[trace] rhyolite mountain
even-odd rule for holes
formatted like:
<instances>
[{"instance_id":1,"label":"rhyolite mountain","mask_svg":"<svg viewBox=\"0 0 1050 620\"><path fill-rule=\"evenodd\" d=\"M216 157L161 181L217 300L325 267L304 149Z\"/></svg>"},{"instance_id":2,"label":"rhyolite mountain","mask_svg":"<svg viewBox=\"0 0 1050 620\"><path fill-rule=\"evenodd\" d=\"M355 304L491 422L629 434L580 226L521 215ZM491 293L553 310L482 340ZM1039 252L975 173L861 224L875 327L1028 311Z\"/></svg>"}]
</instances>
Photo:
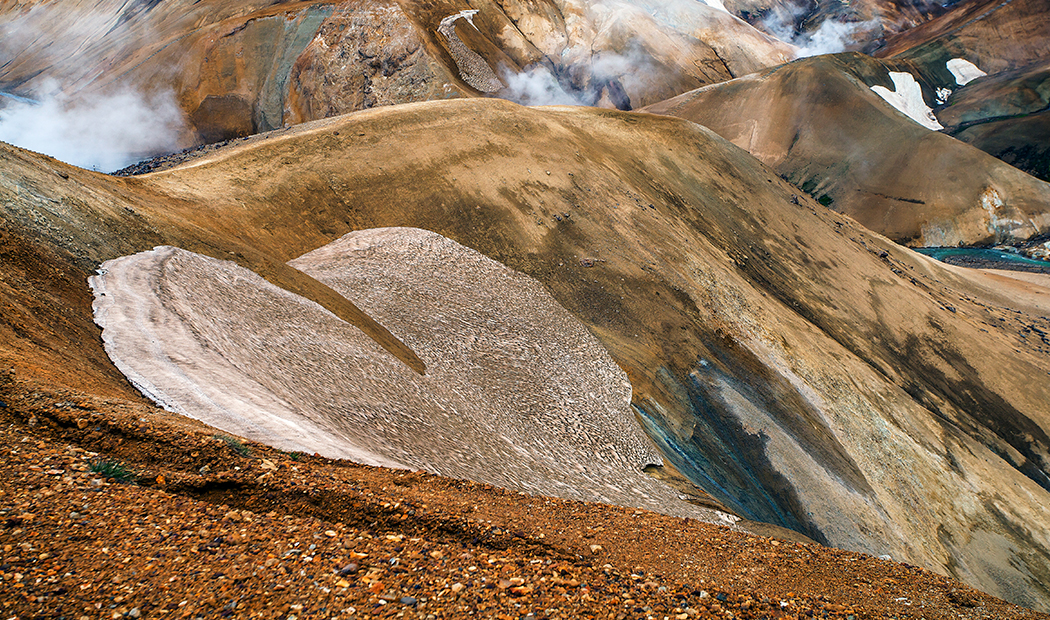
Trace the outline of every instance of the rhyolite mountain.
<instances>
[{"instance_id":1,"label":"rhyolite mountain","mask_svg":"<svg viewBox=\"0 0 1050 620\"><path fill-rule=\"evenodd\" d=\"M938 120L925 102L934 100L938 86L955 80L946 65L924 69L906 61L882 60L853 53L809 58L716 85L705 87L648 107L646 111L674 115L705 125L762 160L784 177L831 208L854 217L864 225L901 243L923 246L939 246L1018 242L1038 235L1050 226L1050 185L934 129ZM878 89L894 98L893 104L879 94Z\"/></svg>"},{"instance_id":2,"label":"rhyolite mountain","mask_svg":"<svg viewBox=\"0 0 1050 620\"><path fill-rule=\"evenodd\" d=\"M762 33L718 6L689 2L671 4L639 2L575 3L548 1L529 5L488 1L468 3L370 0L291 2L122 2L85 3L80 0L56 0L3 6L4 34L0 49L0 89L32 99L56 89L83 98L124 88L172 92L189 120L181 146L216 141L375 106L445 98L496 94L543 103L556 98L620 108L640 107L702 85L718 82L792 59L794 48Z\"/></svg>"},{"instance_id":3,"label":"rhyolite mountain","mask_svg":"<svg viewBox=\"0 0 1050 620\"><path fill-rule=\"evenodd\" d=\"M132 397L124 378L111 364L94 323L86 279L103 262L169 245L197 256L180 269L198 280L165 279L168 270L147 268L125 311L166 303L176 311L167 329L192 334L269 389L245 393L220 373L196 375L202 393L226 388L229 398L273 398L301 408L297 387L375 381L368 376L311 375L325 348L264 371L266 360L245 354L267 333L252 327L261 289L274 307L321 307L337 318L391 368L445 390L439 371L440 332L415 329L389 317L414 316L415 287L393 296L367 285L359 295L301 261L350 232L397 226L433 232L530 278L598 341L631 384L617 414L640 421L668 463L740 516L791 528L819 541L929 567L1021 604L1046 609L1050 545L1045 538L1048 500L1049 305L1047 289L1030 282L946 266L906 250L810 199L744 151L696 124L673 118L582 108L528 109L507 102L466 99L389 107L310 123L236 145L162 173L124 179L91 173L12 147L3 147L0 187L3 197L2 359L21 374L79 390ZM418 380L385 380L341 414L345 437L382 437L367 421L405 417L405 428L429 424L446 437L441 417L420 420L390 404L427 396ZM454 466L464 455L429 452L431 433L402 436L396 448L375 439L367 448L399 463L415 441L435 471ZM546 424L498 441L532 455L584 429ZM174 374L197 363L189 351L158 338L154 352ZM201 291L192 314L163 300L178 289ZM506 334L495 340L532 350L563 346ZM498 391L509 375L497 373L475 384L482 394ZM530 356L500 372L528 377ZM503 448L497 459L513 469L516 450ZM563 463L585 475L590 463ZM194 416L193 402L170 403ZM478 276L480 289L496 281Z\"/></svg>"},{"instance_id":4,"label":"rhyolite mountain","mask_svg":"<svg viewBox=\"0 0 1050 620\"><path fill-rule=\"evenodd\" d=\"M1041 0L1020 0L1007 3L990 2L962 3L944 15L922 26L890 38L876 54L881 57L899 59L922 66L930 66L955 57L964 58L980 67L988 75L951 87L955 92L934 111L949 134L1044 180L1050 180L1050 156L1047 149L1050 119L1046 114L1050 84L1046 59L1050 53L1050 4Z\"/></svg>"},{"instance_id":5,"label":"rhyolite mountain","mask_svg":"<svg viewBox=\"0 0 1050 620\"><path fill-rule=\"evenodd\" d=\"M154 174L124 179L98 174L0 143L0 359L27 380L95 396L151 401L239 436L389 466L419 468L529 492L611 502L756 529L759 521L829 544L921 565L1034 609L1050 610L1050 282L945 266L897 245L1009 244L1040 237L1050 223L1050 186L1008 163L1038 173L1039 152L1027 141L1041 124L1043 29L1039 2L967 3L947 9L858 2L855 15L818 3L813 21L885 15L881 58L845 53L790 62L796 50L731 15L733 3L290 2L54 2L2 3L0 84L6 94L32 99L56 90L84 99L122 89L173 93L186 118L182 146L245 138ZM582 103L651 113L576 107L524 108L496 97L532 103ZM676 483L677 492L640 473Z\"/></svg>"}]
</instances>

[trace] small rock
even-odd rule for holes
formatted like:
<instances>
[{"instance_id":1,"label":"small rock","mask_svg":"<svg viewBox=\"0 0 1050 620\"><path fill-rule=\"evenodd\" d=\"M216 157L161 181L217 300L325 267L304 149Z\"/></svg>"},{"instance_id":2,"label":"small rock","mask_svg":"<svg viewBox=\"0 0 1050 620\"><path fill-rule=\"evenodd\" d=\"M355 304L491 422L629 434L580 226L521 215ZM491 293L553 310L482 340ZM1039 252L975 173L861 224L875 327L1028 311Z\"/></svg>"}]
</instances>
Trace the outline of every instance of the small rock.
<instances>
[{"instance_id":1,"label":"small rock","mask_svg":"<svg viewBox=\"0 0 1050 620\"><path fill-rule=\"evenodd\" d=\"M127 615L132 618L140 618L142 614L139 608L134 608L129 611Z\"/></svg>"},{"instance_id":2,"label":"small rock","mask_svg":"<svg viewBox=\"0 0 1050 620\"><path fill-rule=\"evenodd\" d=\"M417 599L413 597L409 596L405 596L400 599L400 603L407 606L415 606L417 603Z\"/></svg>"},{"instance_id":3,"label":"small rock","mask_svg":"<svg viewBox=\"0 0 1050 620\"><path fill-rule=\"evenodd\" d=\"M274 471L278 469L277 465L271 461L266 459L261 459L260 467L264 470Z\"/></svg>"},{"instance_id":4,"label":"small rock","mask_svg":"<svg viewBox=\"0 0 1050 620\"><path fill-rule=\"evenodd\" d=\"M207 465L203 466L198 470L200 474L205 475L211 472L211 468Z\"/></svg>"},{"instance_id":5,"label":"small rock","mask_svg":"<svg viewBox=\"0 0 1050 620\"><path fill-rule=\"evenodd\" d=\"M334 537L337 536L337 532L333 530L327 530L324 532L326 536L330 537Z\"/></svg>"},{"instance_id":6,"label":"small rock","mask_svg":"<svg viewBox=\"0 0 1050 620\"><path fill-rule=\"evenodd\" d=\"M335 584L339 587L345 588L350 586L351 584L347 580L343 579L339 579Z\"/></svg>"},{"instance_id":7,"label":"small rock","mask_svg":"<svg viewBox=\"0 0 1050 620\"><path fill-rule=\"evenodd\" d=\"M36 416L31 416L28 421L28 425L31 426L35 426L38 424L38 420Z\"/></svg>"},{"instance_id":8,"label":"small rock","mask_svg":"<svg viewBox=\"0 0 1050 620\"><path fill-rule=\"evenodd\" d=\"M598 555L603 551L603 547L601 545L593 544L589 546L590 550L594 555Z\"/></svg>"},{"instance_id":9,"label":"small rock","mask_svg":"<svg viewBox=\"0 0 1050 620\"><path fill-rule=\"evenodd\" d=\"M77 428L81 430L85 429L89 424L89 421L83 418L78 418L76 421Z\"/></svg>"},{"instance_id":10,"label":"small rock","mask_svg":"<svg viewBox=\"0 0 1050 620\"><path fill-rule=\"evenodd\" d=\"M242 517L240 513L236 510L233 510L226 513L224 517L232 521L240 521Z\"/></svg>"},{"instance_id":11,"label":"small rock","mask_svg":"<svg viewBox=\"0 0 1050 620\"><path fill-rule=\"evenodd\" d=\"M356 573L359 568L358 564L354 563L350 563L345 566L338 571L338 574L343 576Z\"/></svg>"},{"instance_id":12,"label":"small rock","mask_svg":"<svg viewBox=\"0 0 1050 620\"><path fill-rule=\"evenodd\" d=\"M6 407L8 406L5 401L0 401L0 409L8 408Z\"/></svg>"},{"instance_id":13,"label":"small rock","mask_svg":"<svg viewBox=\"0 0 1050 620\"><path fill-rule=\"evenodd\" d=\"M464 584L457 582L451 586L451 590L453 593L457 593L461 591L465 588Z\"/></svg>"}]
</instances>

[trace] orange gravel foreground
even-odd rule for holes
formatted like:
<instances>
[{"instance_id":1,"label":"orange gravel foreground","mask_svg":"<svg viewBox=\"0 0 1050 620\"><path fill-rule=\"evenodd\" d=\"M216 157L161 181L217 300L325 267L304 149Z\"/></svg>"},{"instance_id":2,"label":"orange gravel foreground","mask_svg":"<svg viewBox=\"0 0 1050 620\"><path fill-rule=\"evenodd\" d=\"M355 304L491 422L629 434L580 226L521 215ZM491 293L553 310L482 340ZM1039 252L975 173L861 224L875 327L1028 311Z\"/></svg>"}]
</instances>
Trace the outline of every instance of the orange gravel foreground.
<instances>
[{"instance_id":1,"label":"orange gravel foreground","mask_svg":"<svg viewBox=\"0 0 1050 620\"><path fill-rule=\"evenodd\" d=\"M1047 618L921 569L822 546L737 533L717 526L624 508L531 496L416 472L395 471L291 453L216 437L206 428L135 402L99 399L68 392L49 392L7 373L0 382L0 548L0 598L5 618L449 618L472 617L497 618ZM123 462L135 478L125 484L89 471L93 462Z\"/></svg>"}]
</instances>

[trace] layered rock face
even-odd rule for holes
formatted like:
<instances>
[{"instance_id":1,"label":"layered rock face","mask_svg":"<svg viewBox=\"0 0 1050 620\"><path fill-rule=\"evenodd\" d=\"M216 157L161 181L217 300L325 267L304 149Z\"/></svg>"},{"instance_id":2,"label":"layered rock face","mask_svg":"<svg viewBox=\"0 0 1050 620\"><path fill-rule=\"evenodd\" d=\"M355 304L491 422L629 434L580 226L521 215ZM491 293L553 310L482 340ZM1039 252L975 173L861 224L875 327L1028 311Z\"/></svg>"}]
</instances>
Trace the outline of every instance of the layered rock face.
<instances>
[{"instance_id":1,"label":"layered rock face","mask_svg":"<svg viewBox=\"0 0 1050 620\"><path fill-rule=\"evenodd\" d=\"M699 86L728 79L789 60L792 48L758 31L720 8L694 3L596 2L581 4L547 0L537 5L480 1L467 11L453 2L426 3L386 0L317 1L273 4L172 1L160 3L105 2L87 5L78 0L54 0L3 7L7 20L0 64L0 86L15 95L37 97L58 91L85 99L124 88L143 92L172 91L190 121L181 145L223 140L380 105L486 94L539 103L568 102L627 108L649 104Z\"/></svg>"},{"instance_id":2,"label":"layered rock face","mask_svg":"<svg viewBox=\"0 0 1050 620\"><path fill-rule=\"evenodd\" d=\"M647 111L678 116L705 125L745 149L830 208L852 216L866 226L904 244L936 246L1019 241L1038 234L1050 227L1050 186L953 139L931 130L940 126L929 105L935 102L939 85L956 81L948 65L918 67L904 62L880 61L856 53L802 60L783 67L698 90L649 107Z\"/></svg>"},{"instance_id":3,"label":"layered rock face","mask_svg":"<svg viewBox=\"0 0 1050 620\"><path fill-rule=\"evenodd\" d=\"M1009 2L982 1L962 3L945 14L927 23L892 37L874 54L878 57L907 59L920 64L931 65L945 62L952 58L961 57L977 65L990 74L1021 68L1046 58L1050 53L1050 17L1047 0L1016 0Z\"/></svg>"},{"instance_id":4,"label":"layered rock face","mask_svg":"<svg viewBox=\"0 0 1050 620\"><path fill-rule=\"evenodd\" d=\"M201 307L189 314L240 366L290 398L298 383L327 391L351 380L397 400L405 390L429 403L443 402L415 388L443 362L399 322L418 315L384 310L384 286L353 276L353 253L289 262L357 230L402 226L429 230L538 281L546 293L597 339L631 384L631 407L670 464L743 516L789 526L824 542L927 566L1024 605L1048 609L1050 564L1047 418L1050 293L1036 284L948 267L906 250L809 199L757 160L700 126L679 119L590 109L529 109L498 101L458 100L389 107L302 125L266 139L245 142L167 172L126 180L97 175L4 146L1 186L6 248L21 243L42 258L34 263L6 262L3 293L5 307L26 307L33 295L70 308L53 341L11 329L0 314L2 360L29 375L42 372L33 360L65 359L46 368L50 381L113 391L126 388L103 360L84 290L47 287L45 272L80 278L104 261L166 245L239 265L187 258L215 293L193 298L178 277L167 284ZM245 287L246 299L292 299L241 269L329 310L355 328L332 321L332 339L367 352L347 354L376 369L377 383L365 374L311 373L316 355L287 360L283 379L255 372L250 330L230 339L206 316L210 303L237 303L229 287ZM542 351L555 337L529 327L512 349ZM344 413L413 424L386 410L361 403ZM512 368L514 356L500 353L491 368ZM277 342L284 331L276 322L261 332ZM237 323L243 314L227 310L215 311ZM425 466L448 467L435 452Z\"/></svg>"}]
</instances>

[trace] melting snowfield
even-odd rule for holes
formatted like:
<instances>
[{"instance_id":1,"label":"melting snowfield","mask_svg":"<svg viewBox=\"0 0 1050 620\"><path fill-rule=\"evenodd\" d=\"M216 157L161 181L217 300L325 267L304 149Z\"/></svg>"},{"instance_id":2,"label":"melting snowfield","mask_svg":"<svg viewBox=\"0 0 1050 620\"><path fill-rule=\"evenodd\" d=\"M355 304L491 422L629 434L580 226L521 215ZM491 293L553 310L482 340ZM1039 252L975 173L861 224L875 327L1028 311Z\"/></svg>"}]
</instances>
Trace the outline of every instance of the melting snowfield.
<instances>
[{"instance_id":1,"label":"melting snowfield","mask_svg":"<svg viewBox=\"0 0 1050 620\"><path fill-rule=\"evenodd\" d=\"M878 85L870 87L873 91L895 108L919 124L932 130L944 129L934 115L931 108L927 106L923 97L920 85L910 73L890 71L889 76L895 87L894 91Z\"/></svg>"},{"instance_id":2,"label":"melting snowfield","mask_svg":"<svg viewBox=\"0 0 1050 620\"><path fill-rule=\"evenodd\" d=\"M234 264L168 246L106 262L90 283L96 294L95 313L110 358L139 389L162 406L236 434L291 450L303 450L373 464L420 469L526 492L652 509L717 522L722 514L683 503L674 491L640 472L646 464L663 462L630 411L631 384L598 341L534 280L435 233L415 229L389 228L355 232L289 263L345 295L413 349L427 365L427 375L419 376L360 331L312 302L271 285L256 274Z\"/></svg>"}]
</instances>

